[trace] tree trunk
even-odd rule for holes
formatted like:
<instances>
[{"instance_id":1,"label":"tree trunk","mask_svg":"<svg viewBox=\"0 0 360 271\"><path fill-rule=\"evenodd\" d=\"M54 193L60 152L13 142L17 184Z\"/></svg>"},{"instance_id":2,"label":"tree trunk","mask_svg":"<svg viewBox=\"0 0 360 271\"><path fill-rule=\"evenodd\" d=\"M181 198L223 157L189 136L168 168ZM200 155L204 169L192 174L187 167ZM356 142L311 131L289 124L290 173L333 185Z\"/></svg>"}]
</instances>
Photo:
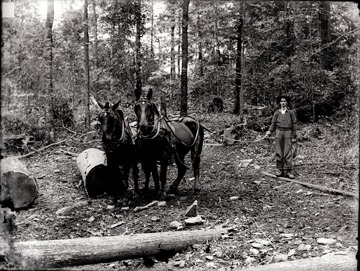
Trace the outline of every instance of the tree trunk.
<instances>
[{"instance_id":1,"label":"tree trunk","mask_svg":"<svg viewBox=\"0 0 360 271\"><path fill-rule=\"evenodd\" d=\"M136 19L136 26L135 47L135 77L136 83L135 92L135 96L137 100L141 98L140 97L142 93L142 88L141 67L141 43L140 39L141 37L142 21L141 16L142 18L141 9L141 0L137 0L136 5L136 9L135 13Z\"/></svg>"},{"instance_id":2,"label":"tree trunk","mask_svg":"<svg viewBox=\"0 0 360 271\"><path fill-rule=\"evenodd\" d=\"M84 98L85 110L85 122L86 128L90 128L90 113L89 106L90 86L90 77L89 56L89 31L88 26L89 28L88 11L88 0L84 0L84 66L85 88Z\"/></svg>"},{"instance_id":3,"label":"tree trunk","mask_svg":"<svg viewBox=\"0 0 360 271\"><path fill-rule=\"evenodd\" d=\"M94 53L95 67L98 67L98 39L97 35L98 35L97 25L97 21L96 4L96 0L92 0L92 5L93 17L94 41Z\"/></svg>"},{"instance_id":4,"label":"tree trunk","mask_svg":"<svg viewBox=\"0 0 360 271\"><path fill-rule=\"evenodd\" d=\"M181 24L181 13L179 8L178 25L178 55L177 61L178 71L178 75L182 74L181 73L181 40L180 42L181 32L182 27Z\"/></svg>"},{"instance_id":5,"label":"tree trunk","mask_svg":"<svg viewBox=\"0 0 360 271\"><path fill-rule=\"evenodd\" d=\"M175 36L175 32L176 22L175 24L176 18L176 12L174 0L170 2L171 16L171 27L170 31L171 35L171 39L170 58L170 67L171 65L170 72L170 76L172 82L175 78Z\"/></svg>"},{"instance_id":6,"label":"tree trunk","mask_svg":"<svg viewBox=\"0 0 360 271\"><path fill-rule=\"evenodd\" d=\"M77 166L81 174L85 190L88 196L91 198L101 194L106 190L106 184L104 176L107 176L106 158L105 152L95 148L91 148L86 150L79 154L76 160Z\"/></svg>"},{"instance_id":7,"label":"tree trunk","mask_svg":"<svg viewBox=\"0 0 360 271\"><path fill-rule=\"evenodd\" d=\"M23 209L29 207L34 201L38 193L38 186L36 180L33 176L28 170L26 166L18 159L13 157L9 157L1 160L1 178L0 201L4 206L8 206L15 209Z\"/></svg>"},{"instance_id":8,"label":"tree trunk","mask_svg":"<svg viewBox=\"0 0 360 271\"><path fill-rule=\"evenodd\" d=\"M111 61L113 64L112 63L110 70L111 68L110 93L113 94L117 92L117 83L116 66L114 65L116 57L116 53L115 55L116 49L116 45L115 32L116 24L114 20L115 13L117 2L117 0L116 0L112 2L112 12L111 17L112 15L111 26L111 31L110 36L111 34L110 54Z\"/></svg>"},{"instance_id":9,"label":"tree trunk","mask_svg":"<svg viewBox=\"0 0 360 271\"><path fill-rule=\"evenodd\" d=\"M242 47L243 39L242 35L243 31L243 19L242 15L241 15L238 22L237 29L237 42L236 57L235 78L235 88L234 93L235 103L233 113L236 114L240 114L241 108L242 108L241 103L243 102L241 96L241 88L242 76L241 78L242 73L241 69L242 65L241 61L242 59ZM239 120L242 122L242 119Z\"/></svg>"},{"instance_id":10,"label":"tree trunk","mask_svg":"<svg viewBox=\"0 0 360 271\"><path fill-rule=\"evenodd\" d=\"M45 76L45 82L46 95L48 99L46 107L47 107L46 111L47 117L46 116L47 134L47 140L50 142L54 142L56 139L55 131L53 113L52 115L54 101L53 100L54 96L53 81L53 39L52 30L54 18L54 0L47 0L47 16L45 25L46 31L46 40L45 59L47 63L47 70Z\"/></svg>"},{"instance_id":11,"label":"tree trunk","mask_svg":"<svg viewBox=\"0 0 360 271\"><path fill-rule=\"evenodd\" d=\"M266 265L247 268L238 269L238 268L232 270L237 271L274 271L324 271L322 270L331 271L356 271L356 256L352 253L348 253L350 254L344 255L328 254L321 257L317 257L283 262L275 263Z\"/></svg>"},{"instance_id":12,"label":"tree trunk","mask_svg":"<svg viewBox=\"0 0 360 271\"><path fill-rule=\"evenodd\" d=\"M187 79L188 59L188 31L189 9L189 0L183 0L183 4L182 9L183 10L182 17L182 47L181 45L182 51L182 60L181 77L180 110L180 114L181 116L185 116L187 115L187 111L188 83Z\"/></svg>"},{"instance_id":13,"label":"tree trunk","mask_svg":"<svg viewBox=\"0 0 360 271\"><path fill-rule=\"evenodd\" d=\"M151 58L155 57L154 56L154 47L153 43L154 37L154 5L153 0L151 0L151 23L150 40L150 46Z\"/></svg>"},{"instance_id":14,"label":"tree trunk","mask_svg":"<svg viewBox=\"0 0 360 271\"><path fill-rule=\"evenodd\" d=\"M115 261L148 256L162 255L168 253L172 253L186 249L189 246L198 243L204 243L221 237L221 233L227 232L223 229L211 229L209 230L178 231L138 234L131 235L79 238L59 240L31 241L15 242L11 248L7 253L10 261L22 268L31 269L40 269L50 267L61 267Z\"/></svg>"},{"instance_id":15,"label":"tree trunk","mask_svg":"<svg viewBox=\"0 0 360 271\"><path fill-rule=\"evenodd\" d=\"M201 20L200 13L197 14L196 27L198 48L198 52L197 67L196 72L197 74L200 78L204 76L203 57L203 46L202 40L203 38L201 30ZM195 2L195 8L198 10L200 8L200 4L197 2Z\"/></svg>"},{"instance_id":16,"label":"tree trunk","mask_svg":"<svg viewBox=\"0 0 360 271\"><path fill-rule=\"evenodd\" d=\"M319 11L320 29L321 47L325 47L324 48L321 52L321 63L325 70L330 70L332 69L331 60L331 52L329 47L328 46L328 42L329 44L331 38L330 31L330 3L326 1L320 1L319 6Z\"/></svg>"}]
</instances>

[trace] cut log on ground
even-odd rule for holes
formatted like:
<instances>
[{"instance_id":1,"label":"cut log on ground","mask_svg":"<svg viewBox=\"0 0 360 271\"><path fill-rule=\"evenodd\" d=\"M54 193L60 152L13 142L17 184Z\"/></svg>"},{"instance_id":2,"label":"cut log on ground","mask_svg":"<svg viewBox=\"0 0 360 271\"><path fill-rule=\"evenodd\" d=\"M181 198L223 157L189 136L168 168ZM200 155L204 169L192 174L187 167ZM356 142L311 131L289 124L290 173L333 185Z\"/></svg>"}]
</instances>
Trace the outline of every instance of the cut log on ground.
<instances>
[{"instance_id":1,"label":"cut log on ground","mask_svg":"<svg viewBox=\"0 0 360 271\"><path fill-rule=\"evenodd\" d=\"M331 271L355 271L357 263L355 255L356 254L350 253L346 255L327 254L321 257L317 257L305 259L275 263L266 265L247 268L241 269L232 269L235 271L291 271L324 271L322 270Z\"/></svg>"},{"instance_id":2,"label":"cut log on ground","mask_svg":"<svg viewBox=\"0 0 360 271\"><path fill-rule=\"evenodd\" d=\"M262 172L262 174L263 174L270 177L294 183L299 184L306 187L311 188L322 191L322 192L334 194L339 195L348 196L356 198L360 197L359 196L358 194L346 191L335 189L325 187L312 184L298 181L283 177L278 177L275 175L271 174L267 172Z\"/></svg>"},{"instance_id":3,"label":"cut log on ground","mask_svg":"<svg viewBox=\"0 0 360 271\"><path fill-rule=\"evenodd\" d=\"M221 233L226 233L226 229L220 228L219 229L199 230L190 231L166 232L140 234L116 236L81 238L58 240L30 241L16 242L11 246L11 251L7 251L6 259L20 268L38 270L50 267L60 267L108 262L150 256L162 255L181 251L194 244L199 243L204 243L221 237Z\"/></svg>"},{"instance_id":4,"label":"cut log on ground","mask_svg":"<svg viewBox=\"0 0 360 271\"><path fill-rule=\"evenodd\" d=\"M24 209L28 207L33 203L37 196L38 192L38 186L35 177L30 173L25 164L24 164L18 159L14 157L9 157L1 160L1 177L0 186L1 184L0 203L5 206L15 209Z\"/></svg>"},{"instance_id":5,"label":"cut log on ground","mask_svg":"<svg viewBox=\"0 0 360 271\"><path fill-rule=\"evenodd\" d=\"M106 159L106 155L104 151L94 148L89 148L79 154L76 160L78 168L81 174L84 185L85 190L89 197L94 197L103 193L106 191L106 184L105 180L107 175Z\"/></svg>"}]
</instances>

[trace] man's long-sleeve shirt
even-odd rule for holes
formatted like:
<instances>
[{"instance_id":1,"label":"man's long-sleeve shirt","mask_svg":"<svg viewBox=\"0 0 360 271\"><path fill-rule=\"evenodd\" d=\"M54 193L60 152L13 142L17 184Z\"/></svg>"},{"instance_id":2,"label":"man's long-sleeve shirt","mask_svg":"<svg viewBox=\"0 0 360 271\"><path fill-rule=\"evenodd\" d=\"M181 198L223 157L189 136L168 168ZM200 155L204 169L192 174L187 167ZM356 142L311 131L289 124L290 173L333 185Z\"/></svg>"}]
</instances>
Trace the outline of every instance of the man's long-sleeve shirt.
<instances>
[{"instance_id":1,"label":"man's long-sleeve shirt","mask_svg":"<svg viewBox=\"0 0 360 271\"><path fill-rule=\"evenodd\" d=\"M287 109L283 115L280 110L279 108L274 114L271 125L269 129L270 132L274 132L277 129L290 130L294 133L292 133L293 137L296 137L297 125L297 120L294 111L290 110Z\"/></svg>"}]
</instances>

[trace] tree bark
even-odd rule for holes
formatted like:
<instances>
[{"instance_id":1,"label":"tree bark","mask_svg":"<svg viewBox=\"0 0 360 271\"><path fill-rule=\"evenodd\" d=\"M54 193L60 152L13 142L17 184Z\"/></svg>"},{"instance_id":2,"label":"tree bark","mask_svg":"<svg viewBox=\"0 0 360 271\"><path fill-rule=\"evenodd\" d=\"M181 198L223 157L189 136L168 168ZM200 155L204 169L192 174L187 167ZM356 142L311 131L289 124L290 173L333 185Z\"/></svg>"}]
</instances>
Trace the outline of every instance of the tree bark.
<instances>
[{"instance_id":1,"label":"tree bark","mask_svg":"<svg viewBox=\"0 0 360 271\"><path fill-rule=\"evenodd\" d=\"M332 70L331 59L331 51L329 47L327 46L331 39L330 30L330 3L326 1L320 1L319 6L319 10L320 30L321 46L326 48L321 51L321 63L325 70Z\"/></svg>"},{"instance_id":2,"label":"tree bark","mask_svg":"<svg viewBox=\"0 0 360 271\"><path fill-rule=\"evenodd\" d=\"M136 9L135 13L136 19L136 26L135 47L135 78L136 82L135 93L136 100L140 99L142 92L142 88L141 67L141 43L142 21L141 16L142 18L141 9L141 0L137 0L136 5Z\"/></svg>"},{"instance_id":3,"label":"tree bark","mask_svg":"<svg viewBox=\"0 0 360 271\"><path fill-rule=\"evenodd\" d=\"M203 57L203 43L202 39L203 39L201 28L201 17L199 12L197 15L196 26L197 38L198 48L198 52L197 67L196 72L197 74L200 78L204 76ZM197 2L195 2L195 7L198 11L200 8L200 4Z\"/></svg>"},{"instance_id":4,"label":"tree bark","mask_svg":"<svg viewBox=\"0 0 360 271\"><path fill-rule=\"evenodd\" d=\"M242 56L242 51L243 35L242 37L243 29L243 25L244 19L243 21L242 13L240 17L239 15L239 20L237 26L237 42L236 57L235 78L235 91L234 89L235 103L233 113L234 114L240 114L241 110L241 105L243 102L241 97L241 93L242 71L242 62L241 64ZM240 121L242 122L241 118Z\"/></svg>"},{"instance_id":5,"label":"tree bark","mask_svg":"<svg viewBox=\"0 0 360 271\"><path fill-rule=\"evenodd\" d=\"M84 98L85 108L85 124L88 129L90 126L90 112L89 107L90 85L90 77L89 56L89 29L88 8L88 0L84 0L84 66L85 88Z\"/></svg>"},{"instance_id":6,"label":"tree bark","mask_svg":"<svg viewBox=\"0 0 360 271\"><path fill-rule=\"evenodd\" d=\"M1 177L0 202L4 205L16 209L23 209L29 207L33 203L37 196L38 192L38 186L35 177L31 174L27 168L19 159L13 157L9 157L1 160Z\"/></svg>"},{"instance_id":7,"label":"tree bark","mask_svg":"<svg viewBox=\"0 0 360 271\"><path fill-rule=\"evenodd\" d=\"M97 35L98 35L97 25L97 21L96 4L96 0L92 0L92 7L93 17L94 41L94 53L95 67L98 67L98 39Z\"/></svg>"},{"instance_id":8,"label":"tree bark","mask_svg":"<svg viewBox=\"0 0 360 271\"><path fill-rule=\"evenodd\" d=\"M182 51L182 61L181 78L181 82L180 105L180 115L182 116L186 116L187 114L187 110L188 104L187 106L188 88L187 72L188 68L188 31L189 9L189 0L183 0L183 4L182 7L183 11L182 16L182 47L181 45Z\"/></svg>"},{"instance_id":9,"label":"tree bark","mask_svg":"<svg viewBox=\"0 0 360 271\"><path fill-rule=\"evenodd\" d=\"M154 256L183 250L196 243L204 243L218 238L227 231L223 229L211 229L209 230L179 231L140 234L116 236L81 238L58 240L32 241L15 242L11 248L6 254L10 261L21 268L32 269L39 269L51 267L61 267L115 261L148 256Z\"/></svg>"},{"instance_id":10,"label":"tree bark","mask_svg":"<svg viewBox=\"0 0 360 271\"><path fill-rule=\"evenodd\" d=\"M175 24L176 18L176 10L174 1L171 1L170 3L171 15L171 22L170 31L171 39L170 58L170 67L171 65L170 72L170 76L172 82L175 78L176 71L175 70L175 32L176 22Z\"/></svg>"},{"instance_id":11,"label":"tree bark","mask_svg":"<svg viewBox=\"0 0 360 271\"><path fill-rule=\"evenodd\" d=\"M86 150L79 154L76 160L77 166L81 174L85 190L88 196L91 198L101 194L106 190L104 178L107 175L106 158L105 152L95 148L91 148Z\"/></svg>"},{"instance_id":12,"label":"tree bark","mask_svg":"<svg viewBox=\"0 0 360 271\"><path fill-rule=\"evenodd\" d=\"M54 0L47 0L47 16L45 25L46 31L46 42L45 57L47 64L47 69L46 73L44 77L46 82L45 87L46 91L46 95L48 99L46 107L46 117L47 133L48 131L47 138L48 142L54 142L56 139L54 124L54 120L52 112L53 110L53 99L54 95L53 82L53 39L52 30L54 18Z\"/></svg>"}]
</instances>

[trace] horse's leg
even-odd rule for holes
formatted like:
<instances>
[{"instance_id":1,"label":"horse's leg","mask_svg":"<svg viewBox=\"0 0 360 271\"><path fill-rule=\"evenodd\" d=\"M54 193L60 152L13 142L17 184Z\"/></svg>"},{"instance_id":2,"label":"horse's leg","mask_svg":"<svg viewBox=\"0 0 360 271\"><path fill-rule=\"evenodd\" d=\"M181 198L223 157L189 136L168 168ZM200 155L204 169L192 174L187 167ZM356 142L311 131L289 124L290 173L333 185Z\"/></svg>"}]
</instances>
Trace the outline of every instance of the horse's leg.
<instances>
[{"instance_id":1,"label":"horse's leg","mask_svg":"<svg viewBox=\"0 0 360 271\"><path fill-rule=\"evenodd\" d=\"M138 183L139 175L139 169L136 161L131 161L132 174L134 183L134 190L136 194L139 194L139 187Z\"/></svg>"},{"instance_id":2,"label":"horse's leg","mask_svg":"<svg viewBox=\"0 0 360 271\"><path fill-rule=\"evenodd\" d=\"M194 181L194 193L198 192L200 190L197 186L199 181L200 171L200 162L202 149L203 145L204 137L204 131L202 126L200 125L199 129L199 133L197 141L191 150L191 155L193 171L195 180Z\"/></svg>"},{"instance_id":3,"label":"horse's leg","mask_svg":"<svg viewBox=\"0 0 360 271\"><path fill-rule=\"evenodd\" d=\"M177 165L178 173L177 177L173 183L170 186L169 192L173 194L176 193L178 186L180 182L184 176L186 172L187 167L186 166L184 163L184 158L186 154L186 152L178 153L180 152L175 149L175 153L174 153L176 165Z\"/></svg>"},{"instance_id":4,"label":"horse's leg","mask_svg":"<svg viewBox=\"0 0 360 271\"><path fill-rule=\"evenodd\" d=\"M149 189L149 183L150 179L151 169L149 165L149 162L147 161L143 162L142 163L142 168L144 172L145 176L145 182L144 191L148 191Z\"/></svg>"},{"instance_id":5,"label":"horse's leg","mask_svg":"<svg viewBox=\"0 0 360 271\"><path fill-rule=\"evenodd\" d=\"M195 180L194 181L194 187L193 185L194 191L195 193L201 190L197 187L198 181L199 183L200 167L200 155L196 153L192 150L191 154L192 158L192 164L193 172Z\"/></svg>"},{"instance_id":6,"label":"horse's leg","mask_svg":"<svg viewBox=\"0 0 360 271\"><path fill-rule=\"evenodd\" d=\"M165 195L165 188L167 175L168 161L165 159L163 159L162 163L161 161L160 174L161 188L161 192L164 197Z\"/></svg>"},{"instance_id":7,"label":"horse's leg","mask_svg":"<svg viewBox=\"0 0 360 271\"><path fill-rule=\"evenodd\" d=\"M160 189L159 180L159 176L156 162L155 160L153 164L152 162L151 168L152 176L154 181L155 189L158 193Z\"/></svg>"}]
</instances>

